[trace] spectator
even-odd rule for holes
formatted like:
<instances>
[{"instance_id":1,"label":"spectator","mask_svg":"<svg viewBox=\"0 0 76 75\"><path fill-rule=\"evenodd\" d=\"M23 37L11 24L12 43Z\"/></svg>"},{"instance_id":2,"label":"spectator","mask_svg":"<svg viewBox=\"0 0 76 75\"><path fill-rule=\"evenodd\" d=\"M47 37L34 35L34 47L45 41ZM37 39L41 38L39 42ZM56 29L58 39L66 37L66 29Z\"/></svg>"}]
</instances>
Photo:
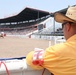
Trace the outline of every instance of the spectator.
<instances>
[{"instance_id":1,"label":"spectator","mask_svg":"<svg viewBox=\"0 0 76 75\"><path fill-rule=\"evenodd\" d=\"M45 68L47 69L55 75L76 75L76 6L71 6L73 7L69 7L67 10L66 14L64 15L60 13L55 13L54 17L57 22L62 23L62 27L63 31L66 41L65 43L58 44L50 47L45 50L44 53L43 60L44 62L40 64L36 64L32 63L33 59L33 56L35 52L34 51L29 53L26 58L27 64L31 66L31 67L35 69L40 69ZM39 60L40 62L40 59Z\"/></svg>"}]
</instances>

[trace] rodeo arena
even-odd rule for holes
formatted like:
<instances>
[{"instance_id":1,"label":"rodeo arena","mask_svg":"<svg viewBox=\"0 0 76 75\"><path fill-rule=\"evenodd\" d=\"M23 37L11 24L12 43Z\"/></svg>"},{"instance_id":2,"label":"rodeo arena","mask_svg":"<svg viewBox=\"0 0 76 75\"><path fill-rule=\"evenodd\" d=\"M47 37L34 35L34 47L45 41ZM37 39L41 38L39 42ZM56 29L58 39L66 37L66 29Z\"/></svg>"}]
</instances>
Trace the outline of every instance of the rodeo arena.
<instances>
[{"instance_id":1,"label":"rodeo arena","mask_svg":"<svg viewBox=\"0 0 76 75\"><path fill-rule=\"evenodd\" d=\"M27 7L26 8L19 12L18 14L4 18L0 19L0 75L53 75L47 70L46 69L44 73L44 70L34 70L29 66L27 65L26 60L26 55L32 50L40 48L41 49L45 49L50 46L58 43L65 42L64 36L63 35L62 28L60 27L57 28L56 23L54 19L54 14L55 12L50 12L46 11L33 8ZM65 14L67 8L57 11L56 12L61 12L59 13Z\"/></svg>"}]
</instances>

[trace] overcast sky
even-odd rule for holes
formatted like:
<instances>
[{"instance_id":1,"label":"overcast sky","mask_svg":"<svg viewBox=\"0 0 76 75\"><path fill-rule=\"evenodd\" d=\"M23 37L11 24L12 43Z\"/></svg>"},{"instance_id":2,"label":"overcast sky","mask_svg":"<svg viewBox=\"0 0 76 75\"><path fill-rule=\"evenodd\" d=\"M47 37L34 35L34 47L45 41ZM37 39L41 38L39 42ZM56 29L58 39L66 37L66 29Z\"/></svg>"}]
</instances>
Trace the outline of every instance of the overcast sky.
<instances>
[{"instance_id":1,"label":"overcast sky","mask_svg":"<svg viewBox=\"0 0 76 75\"><path fill-rule=\"evenodd\" d=\"M49 11L50 12L54 12L65 8L69 6L70 4L70 6L75 5L76 1L76 0L0 0L0 18L2 18L10 16L18 13L24 9L24 8L28 7L35 8L41 10Z\"/></svg>"}]
</instances>

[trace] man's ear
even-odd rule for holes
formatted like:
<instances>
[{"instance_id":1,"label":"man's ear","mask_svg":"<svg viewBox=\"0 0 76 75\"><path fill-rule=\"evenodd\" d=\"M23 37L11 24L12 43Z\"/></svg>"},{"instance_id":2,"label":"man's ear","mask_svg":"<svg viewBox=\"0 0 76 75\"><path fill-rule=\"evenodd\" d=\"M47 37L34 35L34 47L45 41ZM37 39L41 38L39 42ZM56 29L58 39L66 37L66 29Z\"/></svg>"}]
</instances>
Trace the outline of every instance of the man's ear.
<instances>
[{"instance_id":1,"label":"man's ear","mask_svg":"<svg viewBox=\"0 0 76 75\"><path fill-rule=\"evenodd\" d=\"M66 25L67 31L70 31L71 27L71 25L69 23Z\"/></svg>"}]
</instances>

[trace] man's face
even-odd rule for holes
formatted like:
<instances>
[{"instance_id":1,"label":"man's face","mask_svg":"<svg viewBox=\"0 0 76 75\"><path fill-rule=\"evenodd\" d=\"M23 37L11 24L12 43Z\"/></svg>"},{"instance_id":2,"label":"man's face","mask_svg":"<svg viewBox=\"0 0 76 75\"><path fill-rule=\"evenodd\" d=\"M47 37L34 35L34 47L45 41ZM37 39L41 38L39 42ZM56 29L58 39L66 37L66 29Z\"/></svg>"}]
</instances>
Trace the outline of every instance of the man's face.
<instances>
[{"instance_id":1,"label":"man's face","mask_svg":"<svg viewBox=\"0 0 76 75\"><path fill-rule=\"evenodd\" d=\"M67 22L62 23L62 27L65 39L67 40L69 37L71 25L72 22L65 21Z\"/></svg>"}]
</instances>

